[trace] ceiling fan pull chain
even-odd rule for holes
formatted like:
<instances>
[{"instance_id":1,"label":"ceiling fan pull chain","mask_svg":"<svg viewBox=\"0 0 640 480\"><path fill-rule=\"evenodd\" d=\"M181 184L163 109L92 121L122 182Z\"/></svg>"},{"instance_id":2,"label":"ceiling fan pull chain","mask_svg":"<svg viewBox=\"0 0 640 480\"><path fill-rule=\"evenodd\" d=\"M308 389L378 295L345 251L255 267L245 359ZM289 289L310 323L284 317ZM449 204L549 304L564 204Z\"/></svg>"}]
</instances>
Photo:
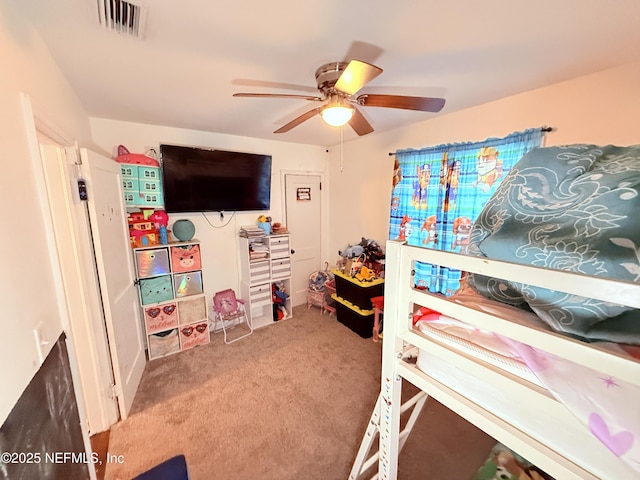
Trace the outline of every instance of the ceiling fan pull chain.
<instances>
[{"instance_id":1,"label":"ceiling fan pull chain","mask_svg":"<svg viewBox=\"0 0 640 480\"><path fill-rule=\"evenodd\" d=\"M344 126L341 126L340 129L340 170L341 174L343 170L343 153L344 133Z\"/></svg>"}]
</instances>

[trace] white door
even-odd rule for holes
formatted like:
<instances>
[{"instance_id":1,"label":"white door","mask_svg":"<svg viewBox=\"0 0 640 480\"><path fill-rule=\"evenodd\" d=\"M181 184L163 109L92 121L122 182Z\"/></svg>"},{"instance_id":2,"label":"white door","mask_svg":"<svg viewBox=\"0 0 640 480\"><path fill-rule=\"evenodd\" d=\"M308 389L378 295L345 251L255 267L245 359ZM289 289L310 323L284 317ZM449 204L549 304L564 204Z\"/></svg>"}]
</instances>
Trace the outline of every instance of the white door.
<instances>
[{"instance_id":1,"label":"white door","mask_svg":"<svg viewBox=\"0 0 640 480\"><path fill-rule=\"evenodd\" d=\"M135 277L132 255L129 240L122 186L120 165L112 160L82 148L81 155L83 171L86 176L89 212L94 246L104 310L105 320L113 366L116 392L122 419L126 418L129 412L145 366L144 345L137 288L134 283Z\"/></svg>"},{"instance_id":2,"label":"white door","mask_svg":"<svg viewBox=\"0 0 640 480\"><path fill-rule=\"evenodd\" d=\"M306 303L306 296L309 274L321 269L321 180L319 175L303 175L285 174L285 189L287 225L291 238L291 249L295 252L292 256L292 273L291 286L292 302L294 306Z\"/></svg>"},{"instance_id":3,"label":"white door","mask_svg":"<svg viewBox=\"0 0 640 480\"><path fill-rule=\"evenodd\" d=\"M65 149L39 133L41 157L52 222L70 325L65 327L73 344L76 357L89 433L98 433L109 429L119 418L119 408L111 386L114 384L113 373L95 263L87 205L79 200L77 179L81 171L76 163L77 153L74 148Z\"/></svg>"}]
</instances>

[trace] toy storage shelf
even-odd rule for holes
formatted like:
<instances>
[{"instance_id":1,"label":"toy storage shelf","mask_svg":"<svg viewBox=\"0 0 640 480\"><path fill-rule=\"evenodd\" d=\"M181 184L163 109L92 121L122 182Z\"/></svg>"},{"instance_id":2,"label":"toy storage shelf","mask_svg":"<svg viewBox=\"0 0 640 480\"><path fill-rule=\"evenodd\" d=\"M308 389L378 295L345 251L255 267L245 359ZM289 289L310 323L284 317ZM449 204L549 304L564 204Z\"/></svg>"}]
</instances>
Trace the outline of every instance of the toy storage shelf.
<instances>
[{"instance_id":1,"label":"toy storage shelf","mask_svg":"<svg viewBox=\"0 0 640 480\"><path fill-rule=\"evenodd\" d=\"M290 295L291 287L290 235L286 234L279 235L267 235L249 238L239 237L240 246L241 282L241 298L246 301L247 312L253 328L258 328L273 324L274 322L291 318L292 314L291 298L281 298L280 292L284 291L286 295ZM273 318L278 315L277 310L281 312L282 318ZM274 285L278 291L274 294Z\"/></svg>"},{"instance_id":2,"label":"toy storage shelf","mask_svg":"<svg viewBox=\"0 0 640 480\"><path fill-rule=\"evenodd\" d=\"M159 358L190 349L196 346L209 343L210 339L208 318L202 276L200 243L194 240L187 242L176 242L165 245L156 245L137 248L133 249L139 295L143 316L149 360Z\"/></svg>"}]
</instances>

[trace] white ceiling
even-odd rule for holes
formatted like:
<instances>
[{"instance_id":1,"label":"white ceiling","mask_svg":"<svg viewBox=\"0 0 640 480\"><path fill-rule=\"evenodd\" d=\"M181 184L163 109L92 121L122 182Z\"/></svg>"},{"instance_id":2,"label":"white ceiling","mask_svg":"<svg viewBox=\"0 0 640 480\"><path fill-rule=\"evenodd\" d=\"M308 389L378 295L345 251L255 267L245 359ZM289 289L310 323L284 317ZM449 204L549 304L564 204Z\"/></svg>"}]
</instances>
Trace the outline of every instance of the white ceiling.
<instances>
[{"instance_id":1,"label":"white ceiling","mask_svg":"<svg viewBox=\"0 0 640 480\"><path fill-rule=\"evenodd\" d=\"M362 106L361 110L377 133L640 59L640 0L451 0L327 0L316 2L300 0L129 0L148 8L145 37L138 39L104 30L98 23L96 0L17 0L40 33L91 117L96 117L325 146L340 143L339 128L325 126L318 115L289 132L275 135L272 131L319 104L303 100L244 98L231 97L234 92L318 94L314 76L316 68L325 63L357 58L379 66L385 71L361 91L442 97L448 100L440 114ZM344 127L344 140L358 138L350 128ZM273 84L299 86L294 89L274 88Z\"/></svg>"}]
</instances>

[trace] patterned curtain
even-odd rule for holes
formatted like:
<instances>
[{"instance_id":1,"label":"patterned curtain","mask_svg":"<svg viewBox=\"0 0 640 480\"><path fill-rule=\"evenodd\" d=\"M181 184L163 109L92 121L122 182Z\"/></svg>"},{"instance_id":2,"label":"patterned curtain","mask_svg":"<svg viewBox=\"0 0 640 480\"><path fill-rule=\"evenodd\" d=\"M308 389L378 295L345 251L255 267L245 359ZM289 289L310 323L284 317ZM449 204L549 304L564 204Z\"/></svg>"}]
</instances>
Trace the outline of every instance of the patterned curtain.
<instances>
[{"instance_id":1,"label":"patterned curtain","mask_svg":"<svg viewBox=\"0 0 640 480\"><path fill-rule=\"evenodd\" d=\"M504 138L491 138L482 142L446 144L417 150L412 149L400 150L395 153L395 160L390 215L390 239L405 240L408 244L442 250L466 253L471 228L475 220L506 174L525 153L534 148L541 146L545 129L538 128L512 134ZM419 262L416 266L415 282L417 287L448 295L454 293L460 285L461 272Z\"/></svg>"}]
</instances>

